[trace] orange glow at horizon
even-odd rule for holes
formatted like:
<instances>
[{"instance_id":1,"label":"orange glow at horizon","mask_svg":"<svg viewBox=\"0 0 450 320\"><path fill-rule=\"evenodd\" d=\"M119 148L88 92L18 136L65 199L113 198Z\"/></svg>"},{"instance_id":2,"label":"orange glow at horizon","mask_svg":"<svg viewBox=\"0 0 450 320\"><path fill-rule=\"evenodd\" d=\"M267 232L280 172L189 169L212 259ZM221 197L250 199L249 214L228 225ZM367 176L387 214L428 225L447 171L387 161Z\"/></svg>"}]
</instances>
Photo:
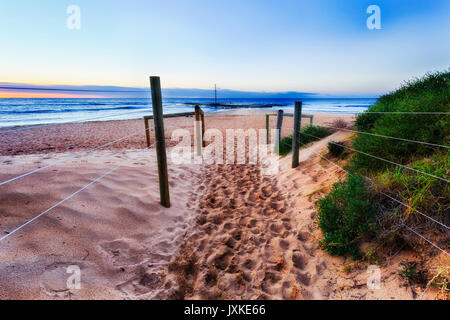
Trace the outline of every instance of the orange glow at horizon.
<instances>
[{"instance_id":1,"label":"orange glow at horizon","mask_svg":"<svg viewBox=\"0 0 450 320\"><path fill-rule=\"evenodd\" d=\"M22 92L0 92L0 98L102 98L101 96L91 95L76 95L72 94L56 93L44 93Z\"/></svg>"}]
</instances>

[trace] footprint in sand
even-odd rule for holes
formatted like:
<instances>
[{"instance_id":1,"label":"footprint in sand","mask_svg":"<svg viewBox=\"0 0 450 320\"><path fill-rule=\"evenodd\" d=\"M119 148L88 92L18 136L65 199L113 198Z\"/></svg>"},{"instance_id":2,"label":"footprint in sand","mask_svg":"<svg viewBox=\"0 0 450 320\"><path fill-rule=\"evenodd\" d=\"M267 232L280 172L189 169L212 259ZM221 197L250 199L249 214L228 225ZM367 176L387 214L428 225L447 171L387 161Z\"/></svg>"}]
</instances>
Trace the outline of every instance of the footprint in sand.
<instances>
[{"instance_id":1,"label":"footprint in sand","mask_svg":"<svg viewBox=\"0 0 450 320\"><path fill-rule=\"evenodd\" d=\"M109 255L112 260L112 264L115 266L124 266L135 265L143 262L145 256L148 255L146 248L136 243L132 240L119 239L109 242L105 242L100 244L100 248Z\"/></svg>"},{"instance_id":2,"label":"footprint in sand","mask_svg":"<svg viewBox=\"0 0 450 320\"><path fill-rule=\"evenodd\" d=\"M70 288L68 285L68 280L74 273L72 272L68 273L68 266L76 266L80 268L80 290L88 286L92 281L92 279L98 279L97 272L97 266L93 263L86 261L71 261L69 262L56 262L46 266L44 271L41 275L40 280L40 286L47 295L54 298L67 298L79 289Z\"/></svg>"},{"instance_id":3,"label":"footprint in sand","mask_svg":"<svg viewBox=\"0 0 450 320\"><path fill-rule=\"evenodd\" d=\"M294 253L292 256L292 260L293 264L294 267L302 270L304 269L307 263L306 259L302 254L298 253Z\"/></svg>"},{"instance_id":4,"label":"footprint in sand","mask_svg":"<svg viewBox=\"0 0 450 320\"><path fill-rule=\"evenodd\" d=\"M306 286L310 286L311 276L309 273L305 272L306 273L298 273L297 276L297 280L302 284Z\"/></svg>"},{"instance_id":5,"label":"footprint in sand","mask_svg":"<svg viewBox=\"0 0 450 320\"><path fill-rule=\"evenodd\" d=\"M288 250L290 245L288 241L284 240L280 240L279 243L280 248L284 250Z\"/></svg>"},{"instance_id":6,"label":"footprint in sand","mask_svg":"<svg viewBox=\"0 0 450 320\"><path fill-rule=\"evenodd\" d=\"M150 292L154 292L162 287L166 278L164 274L159 272L145 272L141 271L139 275L127 281L116 286L116 289L120 291L126 295L134 296L138 296L146 294Z\"/></svg>"}]
</instances>

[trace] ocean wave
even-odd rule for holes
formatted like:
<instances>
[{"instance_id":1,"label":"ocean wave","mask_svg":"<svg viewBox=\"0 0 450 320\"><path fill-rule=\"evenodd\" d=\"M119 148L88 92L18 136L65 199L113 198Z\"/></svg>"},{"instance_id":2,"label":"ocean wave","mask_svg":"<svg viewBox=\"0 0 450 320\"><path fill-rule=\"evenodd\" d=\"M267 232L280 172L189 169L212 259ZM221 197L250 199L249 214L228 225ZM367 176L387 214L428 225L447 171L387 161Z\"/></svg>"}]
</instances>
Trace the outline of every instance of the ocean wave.
<instances>
[{"instance_id":1,"label":"ocean wave","mask_svg":"<svg viewBox=\"0 0 450 320\"><path fill-rule=\"evenodd\" d=\"M92 118L105 117L105 120L121 120L141 117L144 114L151 114L151 100L142 98L130 99L126 98L96 99L92 98L62 99L55 98L21 99L6 99L0 99L0 127L5 127L17 125L34 125L50 123L63 123L73 121L87 121ZM304 99L303 104L303 112L322 112L355 114L363 111L377 100L375 99ZM194 111L194 104L200 104L205 112L216 112L225 108L208 105L214 101L213 99L198 99L168 98L163 101L164 114ZM273 104L272 112L281 109L288 113L293 111L295 99L219 99L218 103L226 103L252 106L266 104Z\"/></svg>"}]
</instances>

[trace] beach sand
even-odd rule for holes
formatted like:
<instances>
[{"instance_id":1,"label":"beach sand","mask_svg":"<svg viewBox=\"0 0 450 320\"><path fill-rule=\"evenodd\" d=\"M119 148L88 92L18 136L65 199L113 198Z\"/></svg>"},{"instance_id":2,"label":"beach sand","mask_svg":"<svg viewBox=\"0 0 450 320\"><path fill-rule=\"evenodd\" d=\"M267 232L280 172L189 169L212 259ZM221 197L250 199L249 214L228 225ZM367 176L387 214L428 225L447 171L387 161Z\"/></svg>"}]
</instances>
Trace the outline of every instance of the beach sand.
<instances>
[{"instance_id":1,"label":"beach sand","mask_svg":"<svg viewBox=\"0 0 450 320\"><path fill-rule=\"evenodd\" d=\"M108 150L137 149L146 147L144 122L141 118L134 120L96 121L81 123L72 123L6 133L1 133L3 131L8 131L15 128L0 128L0 151L0 155L17 155L43 153L54 153L84 151L122 138L126 136L130 137L108 146ZM246 129L250 128L259 129L265 129L265 119L264 112L256 110L252 111L245 110L232 110L206 114L206 128L227 129L239 128ZM177 118L167 118L164 122L166 138L170 139L173 130L181 128L188 129L193 134L193 116ZM347 115L318 114L314 117L314 124L323 124L330 123L338 117L352 122L353 116ZM293 117L284 117L282 136L290 134L293 127ZM276 116L270 116L270 128L276 128ZM151 142L154 142L153 120L150 120L150 130ZM303 118L302 126L309 124L309 119ZM169 146L177 144L167 140Z\"/></svg>"},{"instance_id":2,"label":"beach sand","mask_svg":"<svg viewBox=\"0 0 450 320\"><path fill-rule=\"evenodd\" d=\"M412 253L400 253L382 269L382 287L378 290L368 290L366 265L354 266L350 272L344 273L343 268L353 263L343 258L330 257L319 248L320 233L315 220L314 200L329 191L332 183L344 176L342 170L321 160L316 154L325 149L327 141L348 139L348 132L338 132L301 150L299 168L290 169L290 155L280 160L280 173L266 176L257 165L175 165L169 161L169 182L172 208L165 208L160 205L155 149L144 151L145 141L143 119L72 124L0 134L0 182L80 152L139 131L139 135L1 186L0 203L0 237L6 234L119 164L120 168L0 242L0 299L206 299L211 298L234 299L412 299L418 296L398 275L398 264ZM265 128L265 116L258 112L245 115L220 112L206 115L206 128L216 128L222 131L229 128ZM176 128L186 128L192 132L193 117L165 119L166 138ZM81 268L81 289L67 289L67 268L72 264ZM314 124L328 124L338 116L316 114ZM287 135L293 123L287 117L284 124ZM351 122L351 115L339 116ZM275 126L275 117L271 117L271 127ZM433 298L428 291L424 298Z\"/></svg>"}]
</instances>

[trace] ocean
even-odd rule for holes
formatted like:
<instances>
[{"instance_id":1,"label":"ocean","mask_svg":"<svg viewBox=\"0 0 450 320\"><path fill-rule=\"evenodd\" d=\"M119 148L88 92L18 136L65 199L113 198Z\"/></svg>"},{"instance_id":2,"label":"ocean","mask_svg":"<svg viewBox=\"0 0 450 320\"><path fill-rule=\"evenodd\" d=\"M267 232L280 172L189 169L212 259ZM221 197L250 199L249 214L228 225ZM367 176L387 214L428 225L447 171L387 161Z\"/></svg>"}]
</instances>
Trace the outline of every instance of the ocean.
<instances>
[{"instance_id":1,"label":"ocean","mask_svg":"<svg viewBox=\"0 0 450 320\"><path fill-rule=\"evenodd\" d=\"M0 103L0 127L5 127L73 122L137 119L152 113L151 99L144 98L27 98L1 98ZM303 113L314 112L356 114L365 111L368 107L376 102L376 98L303 98ZM166 98L163 103L164 114L194 111L194 105L199 104L205 112L215 112L228 109L229 108L208 106L213 100L205 98ZM251 105L274 104L273 111L281 109L287 112L293 112L294 102L300 99L279 98L275 99L270 98L248 99L229 99L220 99L216 102L223 104L240 104ZM271 110L266 108L263 110Z\"/></svg>"}]
</instances>

